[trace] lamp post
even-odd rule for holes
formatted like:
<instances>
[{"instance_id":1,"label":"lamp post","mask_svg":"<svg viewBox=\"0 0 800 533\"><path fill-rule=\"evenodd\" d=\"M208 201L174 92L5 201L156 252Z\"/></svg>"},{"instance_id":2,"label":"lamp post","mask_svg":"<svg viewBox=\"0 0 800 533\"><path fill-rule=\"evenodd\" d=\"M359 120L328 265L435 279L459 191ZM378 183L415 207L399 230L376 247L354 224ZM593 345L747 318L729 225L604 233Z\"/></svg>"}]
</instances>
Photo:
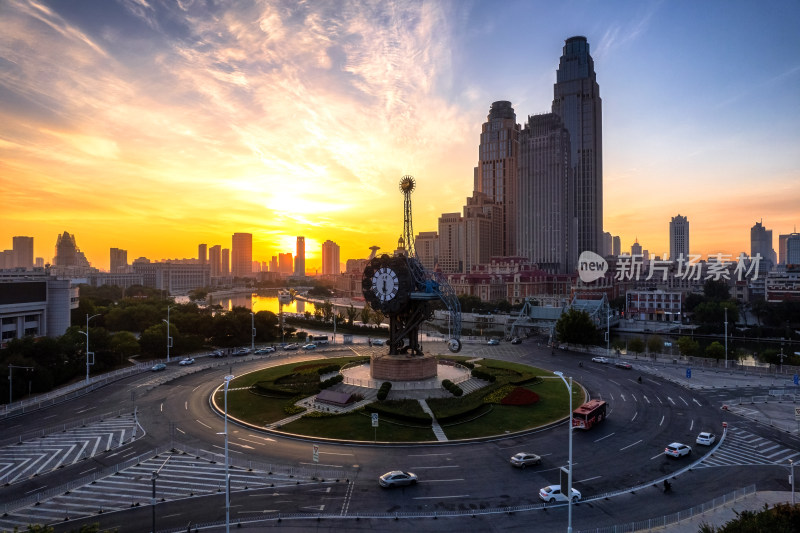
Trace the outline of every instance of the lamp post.
<instances>
[{"instance_id":1,"label":"lamp post","mask_svg":"<svg viewBox=\"0 0 800 533\"><path fill-rule=\"evenodd\" d=\"M256 330L254 324L254 314L255 313L251 312L251 352L252 354L255 350L254 345L254 339L256 334Z\"/></svg>"},{"instance_id":2,"label":"lamp post","mask_svg":"<svg viewBox=\"0 0 800 533\"><path fill-rule=\"evenodd\" d=\"M228 423L227 408L227 395L230 381L235 377L231 374L224 376L224 432L222 433L225 437L225 478L226 490L225 494L226 522L226 533L229 533L230 529L230 479L229 470L228 447L228 431L227 427Z\"/></svg>"},{"instance_id":3,"label":"lamp post","mask_svg":"<svg viewBox=\"0 0 800 533\"><path fill-rule=\"evenodd\" d=\"M791 480L791 488L792 498L791 502L793 507L795 504L795 486L794 467L794 463L792 459L787 460L789 461L791 472L790 478Z\"/></svg>"},{"instance_id":4,"label":"lamp post","mask_svg":"<svg viewBox=\"0 0 800 533\"><path fill-rule=\"evenodd\" d=\"M171 307L169 305L167 308L167 320L162 319L167 325L167 362L170 363L170 348L172 344L172 339L170 335L170 319L169 321Z\"/></svg>"},{"instance_id":5,"label":"lamp post","mask_svg":"<svg viewBox=\"0 0 800 533\"><path fill-rule=\"evenodd\" d=\"M572 379L570 376L568 384L563 372L557 371L553 373L561 378L568 390L569 394L569 424L568 428L569 432L568 463L569 467L568 472L568 522L567 533L572 533L572 463L572 438L573 422L572 418L573 414L572 403Z\"/></svg>"},{"instance_id":6,"label":"lamp post","mask_svg":"<svg viewBox=\"0 0 800 533\"><path fill-rule=\"evenodd\" d=\"M86 382L88 385L89 379L89 367L94 364L93 358L94 354L89 351L89 320L100 315L97 314L90 316L87 313L86 318L86 331L78 331L86 336Z\"/></svg>"},{"instance_id":7,"label":"lamp post","mask_svg":"<svg viewBox=\"0 0 800 533\"><path fill-rule=\"evenodd\" d=\"M728 345L728 341L727 328L728 324L727 317L727 307L724 308L725 320L725 369L727 369Z\"/></svg>"},{"instance_id":8,"label":"lamp post","mask_svg":"<svg viewBox=\"0 0 800 533\"><path fill-rule=\"evenodd\" d=\"M8 366L9 368L9 406L12 402L13 386L13 369L15 368L19 369L34 370L34 368L32 367L21 366L9 364ZM29 392L30 395L30 389Z\"/></svg>"},{"instance_id":9,"label":"lamp post","mask_svg":"<svg viewBox=\"0 0 800 533\"><path fill-rule=\"evenodd\" d=\"M610 357L610 325L611 311L609 310L607 314L607 329L606 333L607 351L607 357Z\"/></svg>"},{"instance_id":10,"label":"lamp post","mask_svg":"<svg viewBox=\"0 0 800 533\"><path fill-rule=\"evenodd\" d=\"M156 480L158 477L157 471L152 471L152 499L151 503L152 511L152 532L155 533L156 531Z\"/></svg>"}]
</instances>

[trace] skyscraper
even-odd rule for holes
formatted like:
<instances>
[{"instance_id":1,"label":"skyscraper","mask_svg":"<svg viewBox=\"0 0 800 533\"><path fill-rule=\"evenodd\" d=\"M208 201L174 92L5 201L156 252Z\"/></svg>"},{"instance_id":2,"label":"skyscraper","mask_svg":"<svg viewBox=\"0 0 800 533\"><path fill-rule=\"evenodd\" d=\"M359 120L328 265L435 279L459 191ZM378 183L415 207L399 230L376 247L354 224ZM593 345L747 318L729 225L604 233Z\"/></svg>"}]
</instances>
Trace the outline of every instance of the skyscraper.
<instances>
[{"instance_id":1,"label":"skyscraper","mask_svg":"<svg viewBox=\"0 0 800 533\"><path fill-rule=\"evenodd\" d=\"M207 260L207 244L199 244L198 247L198 260L199 264L203 265L206 264Z\"/></svg>"},{"instance_id":2,"label":"skyscraper","mask_svg":"<svg viewBox=\"0 0 800 533\"><path fill-rule=\"evenodd\" d=\"M418 260L426 270L433 271L437 267L439 252L438 232L420 232L415 238L415 248Z\"/></svg>"},{"instance_id":3,"label":"skyscraper","mask_svg":"<svg viewBox=\"0 0 800 533\"><path fill-rule=\"evenodd\" d=\"M570 162L575 193L574 203L577 222L577 249L579 253L586 250L602 254L603 210L602 146L602 105L592 57L589 52L589 45L585 37L575 36L566 40L557 72L557 80L554 86L554 98L551 111L560 117L570 137Z\"/></svg>"},{"instance_id":4,"label":"skyscraper","mask_svg":"<svg viewBox=\"0 0 800 533\"><path fill-rule=\"evenodd\" d=\"M14 267L21 267L27 269L32 268L34 264L33 245L33 237L19 236L14 236L12 239L12 247L14 259Z\"/></svg>"},{"instance_id":5,"label":"skyscraper","mask_svg":"<svg viewBox=\"0 0 800 533\"><path fill-rule=\"evenodd\" d=\"M463 242L464 240L462 219L460 213L446 213L441 215L438 222L439 244L439 266L442 273L456 273L463 272L462 254Z\"/></svg>"},{"instance_id":6,"label":"skyscraper","mask_svg":"<svg viewBox=\"0 0 800 533\"><path fill-rule=\"evenodd\" d=\"M491 257L504 255L502 247L503 237L503 215L504 211L498 203L493 201L486 195L476 191L473 196L467 199L467 204L464 208L461 222L463 229L463 247L461 251L461 259L463 271L467 273L471 272L473 267L490 262Z\"/></svg>"},{"instance_id":7,"label":"skyscraper","mask_svg":"<svg viewBox=\"0 0 800 533\"><path fill-rule=\"evenodd\" d=\"M232 237L231 272L234 277L252 277L252 234L248 233L234 233Z\"/></svg>"},{"instance_id":8,"label":"skyscraper","mask_svg":"<svg viewBox=\"0 0 800 533\"><path fill-rule=\"evenodd\" d=\"M569 163L570 153L570 137L558 114L548 114L531 116L520 134L518 167L519 189L517 247L518 254L538 264L541 269L554 273L568 273L575 269L578 257L577 222L574 210L574 193L571 167Z\"/></svg>"},{"instance_id":9,"label":"skyscraper","mask_svg":"<svg viewBox=\"0 0 800 533\"><path fill-rule=\"evenodd\" d=\"M283 274L289 275L293 273L293 257L291 253L279 253L278 259L279 263L278 270Z\"/></svg>"},{"instance_id":10,"label":"skyscraper","mask_svg":"<svg viewBox=\"0 0 800 533\"><path fill-rule=\"evenodd\" d=\"M230 265L230 250L227 248L223 248L221 251L221 261L220 276L228 276L231 274Z\"/></svg>"},{"instance_id":11,"label":"skyscraper","mask_svg":"<svg viewBox=\"0 0 800 533\"><path fill-rule=\"evenodd\" d=\"M603 255L608 256L612 255L613 248L612 239L612 235L608 232L603 232Z\"/></svg>"},{"instance_id":12,"label":"skyscraper","mask_svg":"<svg viewBox=\"0 0 800 533\"><path fill-rule=\"evenodd\" d=\"M330 240L326 240L322 245L322 275L336 275L340 274L340 248L337 244Z\"/></svg>"},{"instance_id":13,"label":"skyscraper","mask_svg":"<svg viewBox=\"0 0 800 533\"><path fill-rule=\"evenodd\" d=\"M631 255L634 256L643 256L643 252L642 247L638 242L638 238L637 238L634 243L631 247Z\"/></svg>"},{"instance_id":14,"label":"skyscraper","mask_svg":"<svg viewBox=\"0 0 800 533\"><path fill-rule=\"evenodd\" d=\"M296 246L295 265L294 272L294 276L305 276L305 239L302 235L297 237Z\"/></svg>"},{"instance_id":15,"label":"skyscraper","mask_svg":"<svg viewBox=\"0 0 800 533\"><path fill-rule=\"evenodd\" d=\"M686 259L689 255L689 225L688 218L678 214L678 215L672 218L669 225L669 232L670 252L669 261L676 261L681 255Z\"/></svg>"},{"instance_id":16,"label":"skyscraper","mask_svg":"<svg viewBox=\"0 0 800 533\"><path fill-rule=\"evenodd\" d=\"M127 250L120 249L116 248L110 248L110 273L123 273L127 272L128 263L127 260Z\"/></svg>"},{"instance_id":17,"label":"skyscraper","mask_svg":"<svg viewBox=\"0 0 800 533\"><path fill-rule=\"evenodd\" d=\"M619 257L621 254L621 240L620 236L613 236L612 243L612 255Z\"/></svg>"},{"instance_id":18,"label":"skyscraper","mask_svg":"<svg viewBox=\"0 0 800 533\"><path fill-rule=\"evenodd\" d=\"M759 273L769 272L774 265L777 258L773 248L772 230L767 230L759 220L751 229L751 257L755 257L758 253L761 258L759 264Z\"/></svg>"},{"instance_id":19,"label":"skyscraper","mask_svg":"<svg viewBox=\"0 0 800 533\"><path fill-rule=\"evenodd\" d=\"M210 267L210 273L211 277L217 277L221 275L221 245L215 245L208 249L209 253L208 255Z\"/></svg>"},{"instance_id":20,"label":"skyscraper","mask_svg":"<svg viewBox=\"0 0 800 533\"><path fill-rule=\"evenodd\" d=\"M483 124L480 138L478 166L474 170L474 191L480 192L488 196L490 200L498 203L502 209L502 242L500 247L502 255L510 256L516 255L517 173L517 160L519 141L519 126L516 122L516 116L510 101L495 101L491 106L487 121Z\"/></svg>"},{"instance_id":21,"label":"skyscraper","mask_svg":"<svg viewBox=\"0 0 800 533\"><path fill-rule=\"evenodd\" d=\"M793 267L800 267L800 233L795 233L797 232L786 235L786 250L785 265L793 265Z\"/></svg>"},{"instance_id":22,"label":"skyscraper","mask_svg":"<svg viewBox=\"0 0 800 533\"><path fill-rule=\"evenodd\" d=\"M88 267L89 264L84 255L77 246L76 241L74 236L65 231L63 234L58 236L56 245L54 262L55 266L73 266Z\"/></svg>"},{"instance_id":23,"label":"skyscraper","mask_svg":"<svg viewBox=\"0 0 800 533\"><path fill-rule=\"evenodd\" d=\"M279 271L278 266L278 257L276 256L272 256L269 265L269 272L277 272Z\"/></svg>"}]
</instances>

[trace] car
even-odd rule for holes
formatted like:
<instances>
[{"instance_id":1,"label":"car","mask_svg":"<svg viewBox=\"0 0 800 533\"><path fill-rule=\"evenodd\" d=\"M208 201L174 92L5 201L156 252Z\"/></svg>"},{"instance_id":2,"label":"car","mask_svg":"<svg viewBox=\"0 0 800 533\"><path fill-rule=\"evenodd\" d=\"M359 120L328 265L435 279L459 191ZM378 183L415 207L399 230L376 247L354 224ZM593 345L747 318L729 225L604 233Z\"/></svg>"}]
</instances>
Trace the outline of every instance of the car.
<instances>
[{"instance_id":1,"label":"car","mask_svg":"<svg viewBox=\"0 0 800 533\"><path fill-rule=\"evenodd\" d=\"M317 348L316 344L310 343L302 346L302 349L307 350L314 350Z\"/></svg>"},{"instance_id":2,"label":"car","mask_svg":"<svg viewBox=\"0 0 800 533\"><path fill-rule=\"evenodd\" d=\"M677 458L690 455L692 450L689 446L678 442L674 442L666 446L664 453L669 456Z\"/></svg>"},{"instance_id":3,"label":"car","mask_svg":"<svg viewBox=\"0 0 800 533\"><path fill-rule=\"evenodd\" d=\"M524 469L526 466L533 465L539 465L542 461L541 457L535 454L531 453L524 452L520 452L511 457L510 461L511 465Z\"/></svg>"},{"instance_id":4,"label":"car","mask_svg":"<svg viewBox=\"0 0 800 533\"><path fill-rule=\"evenodd\" d=\"M179 363L180 366L187 366L193 364L194 364L195 360L192 358L186 358L182 360Z\"/></svg>"},{"instance_id":5,"label":"car","mask_svg":"<svg viewBox=\"0 0 800 533\"><path fill-rule=\"evenodd\" d=\"M562 350L566 350L567 348L568 347L564 344L560 344L558 347L558 349Z\"/></svg>"},{"instance_id":6,"label":"car","mask_svg":"<svg viewBox=\"0 0 800 533\"><path fill-rule=\"evenodd\" d=\"M384 346L385 342L384 340L380 339L376 339L372 340L372 345L375 346Z\"/></svg>"},{"instance_id":7,"label":"car","mask_svg":"<svg viewBox=\"0 0 800 533\"><path fill-rule=\"evenodd\" d=\"M487 345L494 346L498 345L500 344L499 340L495 339L490 339L487 343Z\"/></svg>"},{"instance_id":8,"label":"car","mask_svg":"<svg viewBox=\"0 0 800 533\"><path fill-rule=\"evenodd\" d=\"M210 357L215 358L220 358L225 357L225 353L221 350L214 350L210 355Z\"/></svg>"},{"instance_id":9,"label":"car","mask_svg":"<svg viewBox=\"0 0 800 533\"><path fill-rule=\"evenodd\" d=\"M284 346L284 350L295 350L299 349L299 345L295 343L291 343Z\"/></svg>"},{"instance_id":10,"label":"car","mask_svg":"<svg viewBox=\"0 0 800 533\"><path fill-rule=\"evenodd\" d=\"M158 363L151 368L151 371L155 372L156 371L162 371L166 369L166 365L162 363Z\"/></svg>"},{"instance_id":11,"label":"car","mask_svg":"<svg viewBox=\"0 0 800 533\"><path fill-rule=\"evenodd\" d=\"M632 369L632 365L630 363L622 362L618 362L614 364L616 367L624 369L628 369L628 370Z\"/></svg>"},{"instance_id":12,"label":"car","mask_svg":"<svg viewBox=\"0 0 800 533\"><path fill-rule=\"evenodd\" d=\"M261 348L257 350L253 353L259 355L263 355L275 352L275 348L271 347L264 347L266 348Z\"/></svg>"},{"instance_id":13,"label":"car","mask_svg":"<svg viewBox=\"0 0 800 533\"><path fill-rule=\"evenodd\" d=\"M546 502L567 502L568 500L566 496L561 491L560 485L550 485L539 490L539 498ZM572 501L575 502L581 498L581 493L572 487Z\"/></svg>"},{"instance_id":14,"label":"car","mask_svg":"<svg viewBox=\"0 0 800 533\"><path fill-rule=\"evenodd\" d=\"M696 443L699 444L709 446L713 444L716 440L716 436L709 432L701 432L696 439Z\"/></svg>"},{"instance_id":15,"label":"car","mask_svg":"<svg viewBox=\"0 0 800 533\"><path fill-rule=\"evenodd\" d=\"M609 361L606 357L600 356L596 356L591 359L592 361L598 363L607 364L610 362Z\"/></svg>"},{"instance_id":16,"label":"car","mask_svg":"<svg viewBox=\"0 0 800 533\"><path fill-rule=\"evenodd\" d=\"M521 344L522 342L522 340L520 338L516 337L510 341L512 345L513 344Z\"/></svg>"},{"instance_id":17,"label":"car","mask_svg":"<svg viewBox=\"0 0 800 533\"><path fill-rule=\"evenodd\" d=\"M388 488L396 486L414 485L418 482L418 478L415 473L397 470L395 471L387 472L379 477L379 484L381 487Z\"/></svg>"}]
</instances>

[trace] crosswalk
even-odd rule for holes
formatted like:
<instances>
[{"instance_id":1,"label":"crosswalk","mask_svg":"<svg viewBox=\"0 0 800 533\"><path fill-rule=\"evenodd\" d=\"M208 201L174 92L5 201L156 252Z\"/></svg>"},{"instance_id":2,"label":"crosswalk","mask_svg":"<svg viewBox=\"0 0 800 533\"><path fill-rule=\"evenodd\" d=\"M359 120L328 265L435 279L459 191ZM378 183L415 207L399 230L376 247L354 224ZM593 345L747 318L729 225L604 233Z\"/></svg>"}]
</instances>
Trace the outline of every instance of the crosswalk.
<instances>
[{"instance_id":1,"label":"crosswalk","mask_svg":"<svg viewBox=\"0 0 800 533\"><path fill-rule=\"evenodd\" d=\"M99 479L92 483L23 509L16 510L0 518L0 531L12 530L16 527L22 528L33 523L48 524L109 511L129 508L138 505L147 505L151 504L153 472L157 472L156 485L156 501L172 500L196 495L223 492L225 475L224 464L200 459L193 455L169 452L154 457L110 476ZM231 491L274 486L285 486L311 482L287 475L253 471L243 468L231 468Z\"/></svg>"},{"instance_id":2,"label":"crosswalk","mask_svg":"<svg viewBox=\"0 0 800 533\"><path fill-rule=\"evenodd\" d=\"M27 440L20 443L0 448L0 484L10 484L69 465L123 445L142 435L142 430L138 426L133 415L129 414L100 421L86 426Z\"/></svg>"},{"instance_id":3,"label":"crosswalk","mask_svg":"<svg viewBox=\"0 0 800 533\"><path fill-rule=\"evenodd\" d=\"M714 453L703 459L701 463L695 468L731 466L787 464L788 458L797 461L800 456L800 450L789 448L739 428L733 427L728 427L728 431L724 441Z\"/></svg>"}]
</instances>

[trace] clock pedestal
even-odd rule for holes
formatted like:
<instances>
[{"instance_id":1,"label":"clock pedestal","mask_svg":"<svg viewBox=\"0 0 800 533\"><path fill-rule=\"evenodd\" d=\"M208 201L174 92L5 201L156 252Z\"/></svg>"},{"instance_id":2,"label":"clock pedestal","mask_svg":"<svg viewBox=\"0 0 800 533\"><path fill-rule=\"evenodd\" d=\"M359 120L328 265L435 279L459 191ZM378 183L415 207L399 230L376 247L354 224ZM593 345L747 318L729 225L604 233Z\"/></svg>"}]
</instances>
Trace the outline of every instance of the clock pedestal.
<instances>
[{"instance_id":1,"label":"clock pedestal","mask_svg":"<svg viewBox=\"0 0 800 533\"><path fill-rule=\"evenodd\" d=\"M396 355L380 354L371 356L370 373L372 379L394 381L414 381L423 380L436 377L437 373L437 359L429 355L422 356L414 355Z\"/></svg>"}]
</instances>

